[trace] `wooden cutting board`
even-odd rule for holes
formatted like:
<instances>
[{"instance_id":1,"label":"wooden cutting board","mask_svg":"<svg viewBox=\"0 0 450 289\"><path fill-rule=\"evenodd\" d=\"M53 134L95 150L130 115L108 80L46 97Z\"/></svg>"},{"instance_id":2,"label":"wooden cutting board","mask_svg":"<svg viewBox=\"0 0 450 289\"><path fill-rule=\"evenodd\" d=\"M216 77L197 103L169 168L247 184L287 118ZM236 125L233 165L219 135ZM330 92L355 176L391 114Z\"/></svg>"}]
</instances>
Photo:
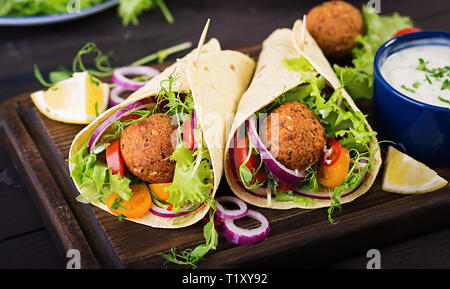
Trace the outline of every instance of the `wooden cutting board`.
<instances>
[{"instance_id":1,"label":"wooden cutting board","mask_svg":"<svg viewBox=\"0 0 450 289\"><path fill-rule=\"evenodd\" d=\"M114 216L95 207L77 202L74 198L79 194L70 177L66 159L73 138L84 126L65 124L48 119L37 110L27 93L10 99L1 105L0 129L4 137L2 141L24 180L63 257L71 249L80 250L82 268L152 268L179 267L172 264L166 264L160 254L167 253L173 245L180 251L204 243L203 232L203 220L185 229L157 229L127 221L121 222ZM352 202L344 205L341 211L337 210L334 215L337 225L329 224L327 217L327 209L307 210L298 209L282 210L273 210L250 207L264 214L270 222L270 235L263 242L250 246L238 246L229 242L219 234L219 244L216 251L212 251L199 264L199 268L292 268L320 266L331 260L375 248L431 230L448 226L450 221L450 187L422 195L399 195L381 191L381 171L369 192ZM261 46L256 45L237 49L257 59ZM450 165L432 166L443 178L450 179ZM217 196L233 194L223 178ZM368 113L371 121L371 102L360 103L363 113ZM237 225L252 226L252 220L237 221ZM160 69L167 67L170 63L156 65Z\"/></svg>"}]
</instances>

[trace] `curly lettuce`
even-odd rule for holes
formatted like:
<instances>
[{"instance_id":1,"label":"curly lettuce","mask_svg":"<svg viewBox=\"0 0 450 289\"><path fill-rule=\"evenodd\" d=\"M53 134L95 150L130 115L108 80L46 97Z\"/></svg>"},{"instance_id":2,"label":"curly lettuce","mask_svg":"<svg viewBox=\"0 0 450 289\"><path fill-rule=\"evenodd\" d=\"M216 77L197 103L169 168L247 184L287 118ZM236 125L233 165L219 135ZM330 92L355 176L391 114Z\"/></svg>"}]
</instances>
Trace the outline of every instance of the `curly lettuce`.
<instances>
[{"instance_id":1,"label":"curly lettuce","mask_svg":"<svg viewBox=\"0 0 450 289\"><path fill-rule=\"evenodd\" d=\"M80 10L94 6L106 1L104 0L81 0L77 2L72 2L68 0L29 0L25 1L9 0L0 0L0 16L13 16L22 17L40 15L49 15L67 13L71 9L80 9Z\"/></svg>"},{"instance_id":2,"label":"curly lettuce","mask_svg":"<svg viewBox=\"0 0 450 289\"><path fill-rule=\"evenodd\" d=\"M80 189L80 195L76 198L78 202L86 203L90 203L96 200L105 201L111 193L115 192L123 199L128 201L132 196L132 192L130 188L130 179L123 177L119 174L112 174L112 172L103 161L97 159L97 155L87 153L86 145L69 159L72 168L70 174Z\"/></svg>"},{"instance_id":3,"label":"curly lettuce","mask_svg":"<svg viewBox=\"0 0 450 289\"><path fill-rule=\"evenodd\" d=\"M160 8L168 23L172 24L174 21L173 17L165 4L163 0L119 0L119 6L118 11L119 15L122 19L124 26L127 26L131 21L134 25L138 25L138 16L145 11L150 10L156 8Z\"/></svg>"},{"instance_id":4,"label":"curly lettuce","mask_svg":"<svg viewBox=\"0 0 450 289\"><path fill-rule=\"evenodd\" d=\"M106 2L106 0L81 0L77 1L65 0L10 0L0 0L0 16L26 17L40 15L51 15L68 13L72 13L76 11L81 10ZM163 14L167 22L171 24L174 23L174 18L169 10L163 0L119 0L118 13L122 20L124 27L131 23L138 26L138 16L144 12L153 9L159 8Z\"/></svg>"},{"instance_id":5,"label":"curly lettuce","mask_svg":"<svg viewBox=\"0 0 450 289\"><path fill-rule=\"evenodd\" d=\"M370 99L372 97L373 79L373 63L376 52L381 45L392 37L392 35L401 29L412 26L412 20L408 17L400 16L397 12L390 16L379 16L375 11L369 10L363 4L362 13L365 27L366 35L358 35L355 39L360 45L352 50L353 59L352 60L352 66L348 66L342 67L336 64L333 67L337 75L341 77L344 87L353 99L362 98L366 98Z\"/></svg>"},{"instance_id":6,"label":"curly lettuce","mask_svg":"<svg viewBox=\"0 0 450 289\"><path fill-rule=\"evenodd\" d=\"M206 201L213 206L213 200L210 194L214 186L209 182L213 177L213 171L209 152L204 148L199 148L194 154L192 150L185 147L184 143L180 142L176 147L170 159L176 162L175 170L172 185L166 188L166 191L170 193L170 198L166 201L172 204L176 209L195 202L202 203Z\"/></svg>"},{"instance_id":7,"label":"curly lettuce","mask_svg":"<svg viewBox=\"0 0 450 289\"><path fill-rule=\"evenodd\" d=\"M330 96L323 93L322 92L325 87L325 81L324 77L316 74L313 68L305 58L301 57L293 59L286 59L285 62L288 68L302 73L300 81L301 85L284 93L273 103L269 109L287 102L296 101L305 105L314 112L315 115L320 119L326 130L327 137L339 139L340 144L349 149L353 148L360 151L364 150L371 140L371 137L376 135L376 132L369 130L365 123L366 116L359 111L354 111L343 97L341 89L336 89Z\"/></svg>"}]
</instances>

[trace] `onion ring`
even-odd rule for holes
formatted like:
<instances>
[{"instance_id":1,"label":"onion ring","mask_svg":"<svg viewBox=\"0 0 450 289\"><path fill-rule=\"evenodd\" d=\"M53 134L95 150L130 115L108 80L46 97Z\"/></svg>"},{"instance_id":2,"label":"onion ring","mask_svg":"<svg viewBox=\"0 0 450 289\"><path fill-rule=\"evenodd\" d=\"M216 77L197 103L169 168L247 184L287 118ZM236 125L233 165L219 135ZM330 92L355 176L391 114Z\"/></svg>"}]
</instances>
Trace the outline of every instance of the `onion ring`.
<instances>
[{"instance_id":1,"label":"onion ring","mask_svg":"<svg viewBox=\"0 0 450 289\"><path fill-rule=\"evenodd\" d=\"M125 76L127 75L144 75L149 77L153 77L161 73L156 69L152 67L146 66L126 66L115 69L112 77L112 81L116 84L128 90L134 91L144 86L148 81L136 81Z\"/></svg>"},{"instance_id":2,"label":"onion ring","mask_svg":"<svg viewBox=\"0 0 450 289\"><path fill-rule=\"evenodd\" d=\"M237 198L232 196L221 196L216 199L216 203L217 209L216 214L219 218L226 219L238 219L243 217L247 215L248 209L248 208L245 202L240 199ZM230 202L235 204L239 206L239 209L235 210L229 210L224 208L220 202Z\"/></svg>"},{"instance_id":3,"label":"onion ring","mask_svg":"<svg viewBox=\"0 0 450 289\"><path fill-rule=\"evenodd\" d=\"M134 91L125 88L121 86L118 85L111 89L110 93L109 104L111 107L115 106L123 102L125 99L120 96L123 93L129 91Z\"/></svg>"},{"instance_id":4,"label":"onion ring","mask_svg":"<svg viewBox=\"0 0 450 289\"><path fill-rule=\"evenodd\" d=\"M259 242L265 239L268 235L270 231L268 220L260 213L256 211L252 210L248 210L247 216L256 220L262 224L258 227L253 229L246 229L239 227L235 225L234 220L228 219L223 220L222 227L222 233L227 240L233 243L240 245L251 245Z\"/></svg>"},{"instance_id":5,"label":"onion ring","mask_svg":"<svg viewBox=\"0 0 450 289\"><path fill-rule=\"evenodd\" d=\"M103 133L113 122L122 117L132 113L135 110L148 106L152 102L147 98L145 99L139 100L128 105L120 109L98 126L91 136L88 143L87 148L88 152L91 153L94 151L95 145Z\"/></svg>"},{"instance_id":6,"label":"onion ring","mask_svg":"<svg viewBox=\"0 0 450 289\"><path fill-rule=\"evenodd\" d=\"M154 204L153 204L150 209L150 212L157 216L165 218L173 218L178 217L192 213L201 207L203 205L200 205L191 210L187 209L183 211L176 213L162 208Z\"/></svg>"}]
</instances>

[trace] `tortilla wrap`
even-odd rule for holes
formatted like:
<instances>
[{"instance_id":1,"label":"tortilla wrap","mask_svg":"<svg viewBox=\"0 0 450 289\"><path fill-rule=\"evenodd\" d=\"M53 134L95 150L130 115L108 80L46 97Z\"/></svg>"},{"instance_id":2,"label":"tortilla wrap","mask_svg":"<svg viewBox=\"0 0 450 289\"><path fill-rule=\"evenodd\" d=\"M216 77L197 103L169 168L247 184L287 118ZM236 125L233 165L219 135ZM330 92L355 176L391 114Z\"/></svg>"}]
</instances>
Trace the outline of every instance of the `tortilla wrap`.
<instances>
[{"instance_id":1,"label":"tortilla wrap","mask_svg":"<svg viewBox=\"0 0 450 289\"><path fill-rule=\"evenodd\" d=\"M199 124L203 131L203 138L211 156L214 178L213 182L214 188L212 193L213 197L219 185L223 170L223 153L226 137L226 118L231 123L232 119L229 115L233 116L240 98L247 88L254 70L255 63L251 58L239 52L221 50L219 42L214 38L203 45L197 65L192 64L196 53L196 49L177 61L151 80L143 87L132 94L122 103L105 111L99 117L77 134L70 148L69 158L78 152L88 141L92 134L99 125L118 110L135 101L158 95L161 89L161 85L165 86L168 76L173 73L175 77L172 91L179 92L192 90L195 109ZM193 213L185 216L174 218L163 218L155 215L150 212L142 218L128 220L156 228L177 228L189 226L195 223L206 215L209 209L209 205L205 203ZM97 200L91 203L101 209L110 212L106 205ZM72 171L72 165L68 166ZM80 189L76 183L78 191Z\"/></svg>"},{"instance_id":2,"label":"tortilla wrap","mask_svg":"<svg viewBox=\"0 0 450 289\"><path fill-rule=\"evenodd\" d=\"M236 130L251 116L262 108L269 104L285 92L296 87L301 84L300 80L302 72L291 71L285 64L283 60L297 58L303 55L315 69L335 90L340 88L341 84L321 50L310 34L305 30L304 44L302 50L300 45L302 37L302 21L297 20L292 30L285 28L276 30L264 41L253 79L248 89L241 98L232 127L229 132L227 143L224 154L225 174L227 181L235 195L248 203L261 207L277 209L303 208L312 209L330 206L330 200L312 199L310 203L271 200L271 206L269 206L266 198L255 196L246 192L233 175L231 161L228 153ZM380 168L381 158L377 139L373 136L369 145L371 149L377 149L374 158L374 164L357 190L348 195L341 198L341 204L350 202L367 192L373 183ZM343 97L354 111L359 111L352 99L344 89L342 89ZM368 130L373 131L366 120L365 121Z\"/></svg>"}]
</instances>

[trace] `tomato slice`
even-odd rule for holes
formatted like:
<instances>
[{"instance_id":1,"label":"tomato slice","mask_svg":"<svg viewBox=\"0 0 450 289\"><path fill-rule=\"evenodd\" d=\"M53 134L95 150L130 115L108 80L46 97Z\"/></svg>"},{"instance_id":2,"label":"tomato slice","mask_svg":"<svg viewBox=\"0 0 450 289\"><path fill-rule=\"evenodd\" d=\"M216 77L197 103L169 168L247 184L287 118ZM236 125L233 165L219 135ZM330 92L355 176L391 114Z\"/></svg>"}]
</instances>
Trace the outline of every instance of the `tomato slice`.
<instances>
[{"instance_id":1,"label":"tomato slice","mask_svg":"<svg viewBox=\"0 0 450 289\"><path fill-rule=\"evenodd\" d=\"M151 207L152 203L150 194L147 189L145 185L133 185L129 188L131 188L133 195L129 201L123 200L117 193L112 193L107 199L106 203L110 211L116 215L123 215L128 218L139 218L143 216L148 213Z\"/></svg>"},{"instance_id":2,"label":"tomato slice","mask_svg":"<svg viewBox=\"0 0 450 289\"><path fill-rule=\"evenodd\" d=\"M334 188L341 185L345 179L348 173L350 162L350 157L348 149L343 148L337 161L331 165L320 165L317 174L317 182L329 188Z\"/></svg>"},{"instance_id":3,"label":"tomato slice","mask_svg":"<svg viewBox=\"0 0 450 289\"><path fill-rule=\"evenodd\" d=\"M238 171L240 166L244 163L247 158L249 152L248 141L248 137L244 137L240 138L236 134L234 138L234 156L237 168ZM259 161L256 155L252 154L249 159L245 166L254 174L257 169L258 169L259 165ZM260 169L253 177L250 184L261 183L265 182L267 177L264 170Z\"/></svg>"},{"instance_id":4,"label":"tomato slice","mask_svg":"<svg viewBox=\"0 0 450 289\"><path fill-rule=\"evenodd\" d=\"M411 27L409 28L405 28L398 31L394 34L391 38L401 35L410 33L422 31L421 29L415 27Z\"/></svg>"},{"instance_id":5,"label":"tomato slice","mask_svg":"<svg viewBox=\"0 0 450 289\"><path fill-rule=\"evenodd\" d=\"M170 193L165 191L165 188L173 184L171 183L159 183L155 184L149 184L150 189L159 199L163 201L167 201L170 197Z\"/></svg>"},{"instance_id":6,"label":"tomato slice","mask_svg":"<svg viewBox=\"0 0 450 289\"><path fill-rule=\"evenodd\" d=\"M194 146L193 131L192 125L192 121L184 121L183 126L183 134L185 143L187 148L191 150L192 150Z\"/></svg>"},{"instance_id":7,"label":"tomato slice","mask_svg":"<svg viewBox=\"0 0 450 289\"><path fill-rule=\"evenodd\" d=\"M124 178L126 169L122 158L120 152L120 142L121 141L117 140L112 143L106 148L106 158L108 167L110 167L112 171L112 174L115 174L120 173Z\"/></svg>"},{"instance_id":8,"label":"tomato slice","mask_svg":"<svg viewBox=\"0 0 450 289\"><path fill-rule=\"evenodd\" d=\"M340 156L342 149L342 147L338 141L332 138L327 138L327 143L328 143L332 146L323 154L322 159L322 161L323 165L327 166L331 166L336 163Z\"/></svg>"}]
</instances>

